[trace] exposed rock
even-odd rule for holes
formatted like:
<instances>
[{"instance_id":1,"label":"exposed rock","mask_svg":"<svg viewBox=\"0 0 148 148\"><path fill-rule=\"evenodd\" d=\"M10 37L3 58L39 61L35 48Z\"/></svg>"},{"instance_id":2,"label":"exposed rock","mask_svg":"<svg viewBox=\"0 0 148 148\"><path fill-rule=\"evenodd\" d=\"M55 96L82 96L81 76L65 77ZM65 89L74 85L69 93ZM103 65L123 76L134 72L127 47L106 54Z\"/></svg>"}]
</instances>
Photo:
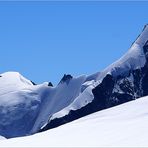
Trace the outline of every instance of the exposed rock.
<instances>
[{"instance_id":1,"label":"exposed rock","mask_svg":"<svg viewBox=\"0 0 148 148\"><path fill-rule=\"evenodd\" d=\"M141 97L148 95L148 41L144 44L143 49L146 61L145 65L142 67L138 68L134 70L130 69L128 71L122 72L122 74L121 75L117 75L107 74L99 85L92 90L92 92L94 96L94 100L90 103L83 107L77 110L71 110L68 115L66 115L60 118L56 118L50 121L41 131L42 131L56 127L74 120L87 115L91 113L112 107ZM71 77L66 75L65 75L61 81L64 82L72 78ZM116 69L116 67L113 68Z\"/></svg>"},{"instance_id":2,"label":"exposed rock","mask_svg":"<svg viewBox=\"0 0 148 148\"><path fill-rule=\"evenodd\" d=\"M38 85L36 83L30 80L33 85Z\"/></svg>"},{"instance_id":3,"label":"exposed rock","mask_svg":"<svg viewBox=\"0 0 148 148\"><path fill-rule=\"evenodd\" d=\"M65 73L59 84L61 83L65 83L65 81L68 85L69 83L69 81L73 78L69 73L68 75L66 74Z\"/></svg>"},{"instance_id":4,"label":"exposed rock","mask_svg":"<svg viewBox=\"0 0 148 148\"><path fill-rule=\"evenodd\" d=\"M49 81L48 86L54 87L52 86L54 85L50 82Z\"/></svg>"}]
</instances>

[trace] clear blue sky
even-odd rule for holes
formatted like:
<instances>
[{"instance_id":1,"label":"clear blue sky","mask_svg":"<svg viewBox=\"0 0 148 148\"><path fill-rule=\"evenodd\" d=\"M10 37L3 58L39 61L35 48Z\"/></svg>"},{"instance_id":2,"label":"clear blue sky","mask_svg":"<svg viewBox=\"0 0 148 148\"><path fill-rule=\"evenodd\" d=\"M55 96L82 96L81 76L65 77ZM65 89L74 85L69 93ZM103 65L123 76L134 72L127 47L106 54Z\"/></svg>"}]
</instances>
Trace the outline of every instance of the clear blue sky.
<instances>
[{"instance_id":1,"label":"clear blue sky","mask_svg":"<svg viewBox=\"0 0 148 148\"><path fill-rule=\"evenodd\" d=\"M89 74L100 71L123 55L128 49L139 34L143 28L144 24L148 23L148 2L0 2L0 73L8 71L17 71L37 83L40 83L46 81L51 81L55 84L60 80L64 73L69 73L75 76L83 74Z\"/></svg>"}]
</instances>

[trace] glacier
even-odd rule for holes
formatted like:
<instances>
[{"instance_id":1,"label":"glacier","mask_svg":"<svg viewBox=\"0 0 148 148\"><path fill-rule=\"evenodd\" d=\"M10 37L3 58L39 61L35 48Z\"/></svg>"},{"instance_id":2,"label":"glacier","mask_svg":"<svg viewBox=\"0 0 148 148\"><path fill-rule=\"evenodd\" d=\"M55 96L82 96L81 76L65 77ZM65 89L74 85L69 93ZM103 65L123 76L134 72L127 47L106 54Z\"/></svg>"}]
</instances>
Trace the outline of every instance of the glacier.
<instances>
[{"instance_id":1,"label":"glacier","mask_svg":"<svg viewBox=\"0 0 148 148\"><path fill-rule=\"evenodd\" d=\"M148 83L148 25L146 25L141 33L132 45L125 55L102 71L91 75L82 75L74 78L70 75L64 75L64 76L57 86L49 86L47 82L37 85L27 79L17 72L7 72L0 75L0 134L2 137L11 138L30 135L53 128L57 127L61 125L72 121L92 113L102 110L131 101L144 96L148 95L147 83Z\"/></svg>"},{"instance_id":2,"label":"glacier","mask_svg":"<svg viewBox=\"0 0 148 148\"><path fill-rule=\"evenodd\" d=\"M148 135L148 127L147 129L148 121L148 97L144 97L115 107L101 111L95 113L74 121L51 130L40 133L30 136L18 138L14 138L7 140L0 140L0 147L24 147L148 147L148 141L147 139Z\"/></svg>"}]
</instances>

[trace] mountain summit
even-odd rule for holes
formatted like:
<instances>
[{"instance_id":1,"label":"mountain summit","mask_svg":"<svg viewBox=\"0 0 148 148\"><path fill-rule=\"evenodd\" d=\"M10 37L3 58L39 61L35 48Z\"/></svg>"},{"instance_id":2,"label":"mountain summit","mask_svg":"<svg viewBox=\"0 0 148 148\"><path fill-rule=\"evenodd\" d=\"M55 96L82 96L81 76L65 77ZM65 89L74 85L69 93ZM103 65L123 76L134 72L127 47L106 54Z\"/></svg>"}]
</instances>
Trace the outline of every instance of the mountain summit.
<instances>
[{"instance_id":1,"label":"mountain summit","mask_svg":"<svg viewBox=\"0 0 148 148\"><path fill-rule=\"evenodd\" d=\"M125 55L102 71L89 76L83 75L75 78L70 75L64 75L64 76L58 85L54 87L48 83L44 83L39 85L35 85L29 80L25 78L18 73L14 72L10 72L6 73L0 75L0 135L9 138L29 135L56 127L69 122L87 115L91 113L112 107L129 101L134 100L140 97L148 95L148 89L147 85L148 81L148 25L146 25L140 35L132 45Z\"/></svg>"}]
</instances>

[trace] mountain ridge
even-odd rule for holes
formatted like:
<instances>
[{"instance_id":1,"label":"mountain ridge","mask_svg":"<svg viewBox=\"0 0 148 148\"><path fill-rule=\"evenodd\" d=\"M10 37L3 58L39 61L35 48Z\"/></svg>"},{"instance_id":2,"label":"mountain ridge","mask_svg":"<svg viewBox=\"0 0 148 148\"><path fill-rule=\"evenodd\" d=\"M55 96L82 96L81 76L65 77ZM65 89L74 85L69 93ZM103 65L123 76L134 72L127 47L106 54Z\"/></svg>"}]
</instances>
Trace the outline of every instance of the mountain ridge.
<instances>
[{"instance_id":1,"label":"mountain ridge","mask_svg":"<svg viewBox=\"0 0 148 148\"><path fill-rule=\"evenodd\" d=\"M10 72L1 74L0 81L0 94L5 91L5 95L0 95L0 115L1 119L0 124L0 135L5 137L10 138L29 135L34 134L40 131L44 131L61 125L72 121L92 113L115 106L148 95L148 90L146 86L148 82L148 25L146 25L143 30L141 34L132 45L125 55L102 71L88 76L84 75L77 77L73 77L68 74L63 76L60 82L57 86L53 86L47 82L37 85L29 80L28 80L16 72Z\"/></svg>"},{"instance_id":2,"label":"mountain ridge","mask_svg":"<svg viewBox=\"0 0 148 148\"><path fill-rule=\"evenodd\" d=\"M141 34L132 45L125 55L124 55L118 60L106 68L104 71L100 72L96 80L97 80L94 84L94 89L93 87L92 92L94 97L91 102L90 102L85 106L80 108L75 111L72 108L69 112L69 114L66 113L64 117L64 111L62 111L61 111L52 116L54 116L49 123L48 125L43 128L43 131L61 125L79 118L94 112L114 106L130 101L131 101L140 97L147 95L147 93L144 94L140 93L141 89L142 86L139 86L142 80L138 80L140 79L140 71L143 71L142 73L146 73L144 71L147 71L147 61L146 54L147 48L146 50L146 45L148 38L148 26L146 25L143 30ZM148 77L147 74L144 74L146 79ZM144 81L141 83L144 84L148 81L144 82ZM63 117L61 116L62 112L63 112Z\"/></svg>"},{"instance_id":3,"label":"mountain ridge","mask_svg":"<svg viewBox=\"0 0 148 148\"><path fill-rule=\"evenodd\" d=\"M148 115L147 117L148 109L147 107L148 103L148 97L144 97L112 108L111 108L94 113L74 121L54 129L33 135L25 137L14 138L7 140L0 140L0 147L22 147L22 145L25 147L89 147L87 146L94 147L148 147L148 142L147 138L148 132L147 126L148 122Z\"/></svg>"}]
</instances>

